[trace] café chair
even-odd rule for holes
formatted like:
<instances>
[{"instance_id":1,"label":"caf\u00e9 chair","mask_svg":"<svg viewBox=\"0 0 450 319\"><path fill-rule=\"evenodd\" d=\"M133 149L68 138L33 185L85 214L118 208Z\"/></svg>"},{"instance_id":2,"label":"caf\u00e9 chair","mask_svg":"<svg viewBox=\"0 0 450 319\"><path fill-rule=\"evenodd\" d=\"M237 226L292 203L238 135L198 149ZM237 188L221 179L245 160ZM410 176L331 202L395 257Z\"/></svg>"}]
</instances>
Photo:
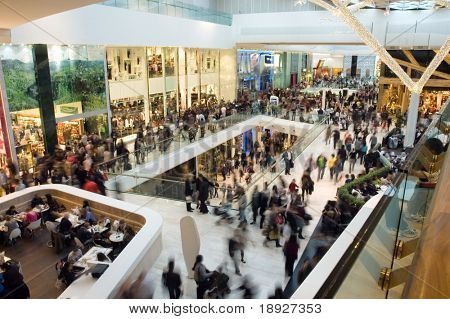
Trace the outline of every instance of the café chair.
<instances>
[{"instance_id":1,"label":"caf\u00e9 chair","mask_svg":"<svg viewBox=\"0 0 450 319\"><path fill-rule=\"evenodd\" d=\"M30 233L30 237L32 238L34 234L34 231L40 228L41 228L41 219L39 219L29 224L26 228Z\"/></svg>"},{"instance_id":2,"label":"caf\u00e9 chair","mask_svg":"<svg viewBox=\"0 0 450 319\"><path fill-rule=\"evenodd\" d=\"M15 243L17 238L21 238L22 234L21 235L21 230L19 228L15 228L17 229L12 230L9 236L9 241L13 246Z\"/></svg>"}]
</instances>

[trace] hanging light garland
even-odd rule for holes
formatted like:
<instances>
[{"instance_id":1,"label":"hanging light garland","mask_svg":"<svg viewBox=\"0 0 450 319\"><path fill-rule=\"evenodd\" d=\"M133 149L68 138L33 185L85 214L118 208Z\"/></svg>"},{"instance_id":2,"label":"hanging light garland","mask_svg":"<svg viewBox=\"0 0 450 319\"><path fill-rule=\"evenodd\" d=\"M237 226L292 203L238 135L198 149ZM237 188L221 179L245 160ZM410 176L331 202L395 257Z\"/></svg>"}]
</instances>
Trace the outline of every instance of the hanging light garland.
<instances>
[{"instance_id":1,"label":"hanging light garland","mask_svg":"<svg viewBox=\"0 0 450 319\"><path fill-rule=\"evenodd\" d=\"M435 5L441 6L446 8L449 9L450 9L450 1L444 0L435 0Z\"/></svg>"},{"instance_id":2,"label":"hanging light garland","mask_svg":"<svg viewBox=\"0 0 450 319\"><path fill-rule=\"evenodd\" d=\"M358 3L351 5L347 7L351 12L356 12L361 9L365 7L370 5L374 5L374 0L365 0ZM345 5L344 2L343 4Z\"/></svg>"},{"instance_id":3,"label":"hanging light garland","mask_svg":"<svg viewBox=\"0 0 450 319\"><path fill-rule=\"evenodd\" d=\"M423 88L432 75L436 70L445 58L449 52L450 50L450 37L448 37L446 41L437 52L432 61L431 61L419 80L419 81L415 83L416 89L416 91L421 92Z\"/></svg>"},{"instance_id":4,"label":"hanging light garland","mask_svg":"<svg viewBox=\"0 0 450 319\"><path fill-rule=\"evenodd\" d=\"M420 93L426 83L434 72L444 59L450 50L450 37L448 37L446 41L439 50L418 81L414 82L395 60L378 41L353 14L353 13L370 4L373 4L373 0L366 0L353 5L347 6L350 1L348 0L330 0L334 5L334 6L322 0L309 0L310 2L322 7L334 15L342 18L363 41L368 46L372 49L375 53L397 76L410 91L416 93ZM436 0L435 2L441 6L449 7L450 1L444 0ZM299 0L297 4L303 5L308 0Z\"/></svg>"},{"instance_id":5,"label":"hanging light garland","mask_svg":"<svg viewBox=\"0 0 450 319\"><path fill-rule=\"evenodd\" d=\"M334 9L340 12L340 17L357 33L367 46L369 46L380 58L399 78L406 87L411 91L415 91L414 83L404 70L401 67L378 41L359 21L350 11L349 9L340 2L340 0L331 0L337 8Z\"/></svg>"}]
</instances>

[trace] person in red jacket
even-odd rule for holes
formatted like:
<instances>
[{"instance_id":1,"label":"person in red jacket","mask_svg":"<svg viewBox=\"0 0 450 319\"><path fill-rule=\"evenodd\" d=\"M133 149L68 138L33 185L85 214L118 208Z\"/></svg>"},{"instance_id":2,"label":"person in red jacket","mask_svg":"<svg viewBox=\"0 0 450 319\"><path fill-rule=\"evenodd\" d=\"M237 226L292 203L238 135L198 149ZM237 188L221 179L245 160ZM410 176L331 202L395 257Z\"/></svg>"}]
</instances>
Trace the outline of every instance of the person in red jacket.
<instances>
[{"instance_id":1,"label":"person in red jacket","mask_svg":"<svg viewBox=\"0 0 450 319\"><path fill-rule=\"evenodd\" d=\"M92 176L88 176L82 188L87 191L89 191L95 193L100 194L100 191L97 185L94 181Z\"/></svg>"}]
</instances>

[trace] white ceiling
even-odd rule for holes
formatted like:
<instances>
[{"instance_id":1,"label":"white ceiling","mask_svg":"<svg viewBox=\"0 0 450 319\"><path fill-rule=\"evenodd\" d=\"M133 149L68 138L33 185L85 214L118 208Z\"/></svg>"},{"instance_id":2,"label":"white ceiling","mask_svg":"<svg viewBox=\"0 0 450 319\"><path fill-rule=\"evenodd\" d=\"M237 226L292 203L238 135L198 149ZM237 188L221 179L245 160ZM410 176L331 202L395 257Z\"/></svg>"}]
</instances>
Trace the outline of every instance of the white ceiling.
<instances>
[{"instance_id":1,"label":"white ceiling","mask_svg":"<svg viewBox=\"0 0 450 319\"><path fill-rule=\"evenodd\" d=\"M0 0L0 29L10 29L14 27L31 21L37 19L65 11L81 7L95 3L100 2L99 0Z\"/></svg>"}]
</instances>

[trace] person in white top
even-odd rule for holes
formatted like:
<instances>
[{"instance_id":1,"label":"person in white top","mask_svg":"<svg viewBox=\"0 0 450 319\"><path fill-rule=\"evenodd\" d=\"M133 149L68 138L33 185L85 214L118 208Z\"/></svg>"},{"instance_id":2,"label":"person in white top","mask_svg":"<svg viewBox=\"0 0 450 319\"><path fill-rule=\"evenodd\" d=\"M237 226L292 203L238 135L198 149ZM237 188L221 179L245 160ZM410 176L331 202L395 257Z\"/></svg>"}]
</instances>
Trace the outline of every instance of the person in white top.
<instances>
[{"instance_id":1,"label":"person in white top","mask_svg":"<svg viewBox=\"0 0 450 319\"><path fill-rule=\"evenodd\" d=\"M279 98L277 96L273 95L271 95L269 100L271 104L276 105L274 106L278 106L279 102Z\"/></svg>"},{"instance_id":2,"label":"person in white top","mask_svg":"<svg viewBox=\"0 0 450 319\"><path fill-rule=\"evenodd\" d=\"M224 106L222 106L221 111L222 117L225 117L226 115L226 107Z\"/></svg>"}]
</instances>

